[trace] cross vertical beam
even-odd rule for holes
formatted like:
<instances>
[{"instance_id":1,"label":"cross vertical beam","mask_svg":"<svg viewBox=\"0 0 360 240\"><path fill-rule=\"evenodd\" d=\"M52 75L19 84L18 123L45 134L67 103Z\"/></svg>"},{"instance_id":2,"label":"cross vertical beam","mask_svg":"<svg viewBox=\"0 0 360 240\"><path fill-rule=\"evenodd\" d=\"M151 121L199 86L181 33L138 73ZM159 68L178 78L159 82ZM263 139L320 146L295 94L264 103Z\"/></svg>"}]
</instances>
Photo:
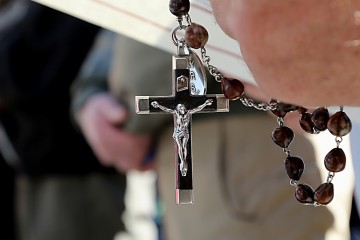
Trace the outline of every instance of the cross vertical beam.
<instances>
[{"instance_id":1,"label":"cross vertical beam","mask_svg":"<svg viewBox=\"0 0 360 240\"><path fill-rule=\"evenodd\" d=\"M196 89L196 81L204 79L196 79L200 77L206 77L195 73L193 61L198 59L187 55L173 57L172 96L136 96L136 113L141 114L166 113L172 113L174 117L174 130L173 137L175 141L176 189L176 204L189 204L193 203L192 158L191 129L192 114L198 112L227 112L229 103L227 99L222 95L212 94L206 95L205 90Z\"/></svg>"}]
</instances>

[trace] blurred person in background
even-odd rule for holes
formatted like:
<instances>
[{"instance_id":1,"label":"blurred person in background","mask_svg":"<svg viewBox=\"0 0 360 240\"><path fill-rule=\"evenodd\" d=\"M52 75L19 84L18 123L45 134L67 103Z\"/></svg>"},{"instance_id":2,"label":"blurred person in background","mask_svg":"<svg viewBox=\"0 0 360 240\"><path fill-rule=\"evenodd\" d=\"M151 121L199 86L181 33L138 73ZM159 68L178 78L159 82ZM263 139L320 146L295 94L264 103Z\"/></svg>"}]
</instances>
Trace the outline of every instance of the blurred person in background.
<instances>
[{"instance_id":1,"label":"blurred person in background","mask_svg":"<svg viewBox=\"0 0 360 240\"><path fill-rule=\"evenodd\" d=\"M0 37L0 97L2 106L1 115L2 132L8 139L7 144L12 147L17 157L10 162L16 173L16 200L18 239L25 240L112 240L117 232L126 231L121 217L124 210L124 197L126 185L125 175L117 173L113 168L100 164L81 134L74 128L69 116L70 102L69 87L78 74L99 32L98 27L30 1L14 1L3 7L1 15L9 20L7 25L1 28ZM8 148L1 148L2 154L6 158Z\"/></svg>"}]
</instances>

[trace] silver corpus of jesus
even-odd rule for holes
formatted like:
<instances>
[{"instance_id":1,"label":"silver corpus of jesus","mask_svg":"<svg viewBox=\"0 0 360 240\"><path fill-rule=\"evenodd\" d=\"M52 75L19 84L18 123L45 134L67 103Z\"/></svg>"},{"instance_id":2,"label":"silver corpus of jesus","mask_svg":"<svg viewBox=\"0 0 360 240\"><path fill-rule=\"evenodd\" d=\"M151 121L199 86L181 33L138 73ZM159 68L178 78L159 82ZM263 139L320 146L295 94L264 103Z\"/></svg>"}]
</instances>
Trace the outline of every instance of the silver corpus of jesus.
<instances>
[{"instance_id":1,"label":"silver corpus of jesus","mask_svg":"<svg viewBox=\"0 0 360 240\"><path fill-rule=\"evenodd\" d=\"M172 88L172 95L168 96L136 96L136 113L141 114L166 113L172 113L174 117L174 130L173 137L175 142L176 154L176 204L191 204L194 202L192 177L192 155L191 132L192 114L200 112L229 112L229 101L221 94L206 94L207 85L206 74L205 70L198 56L184 45L179 44L178 49L178 55L174 56L172 62L173 67Z\"/></svg>"}]
</instances>

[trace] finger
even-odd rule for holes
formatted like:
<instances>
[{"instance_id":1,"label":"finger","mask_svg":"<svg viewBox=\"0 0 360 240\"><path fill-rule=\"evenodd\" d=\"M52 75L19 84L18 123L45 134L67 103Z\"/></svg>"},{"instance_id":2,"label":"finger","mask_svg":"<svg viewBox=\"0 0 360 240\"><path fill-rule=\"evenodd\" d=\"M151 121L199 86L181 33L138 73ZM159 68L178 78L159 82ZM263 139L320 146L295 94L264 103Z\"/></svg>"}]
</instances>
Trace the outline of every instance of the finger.
<instances>
[{"instance_id":1,"label":"finger","mask_svg":"<svg viewBox=\"0 0 360 240\"><path fill-rule=\"evenodd\" d=\"M100 110L103 115L106 119L108 121L114 124L121 124L125 122L128 116L127 109L118 102L115 98L111 97L104 99L104 104L102 104L102 106Z\"/></svg>"},{"instance_id":2,"label":"finger","mask_svg":"<svg viewBox=\"0 0 360 240\"><path fill-rule=\"evenodd\" d=\"M117 154L116 163L116 167L123 172L131 170L139 170L144 171L151 168L150 164L151 160L146 160L147 157L154 158L154 156L149 153L149 138L145 137L146 138L140 137L134 137L128 139L127 143L128 143L127 147L122 149L122 151Z\"/></svg>"},{"instance_id":3,"label":"finger","mask_svg":"<svg viewBox=\"0 0 360 240\"><path fill-rule=\"evenodd\" d=\"M128 154L124 154L124 155L118 157L114 162L114 167L119 171L124 173L131 170L135 170L139 168L139 163L136 163L132 157Z\"/></svg>"}]
</instances>

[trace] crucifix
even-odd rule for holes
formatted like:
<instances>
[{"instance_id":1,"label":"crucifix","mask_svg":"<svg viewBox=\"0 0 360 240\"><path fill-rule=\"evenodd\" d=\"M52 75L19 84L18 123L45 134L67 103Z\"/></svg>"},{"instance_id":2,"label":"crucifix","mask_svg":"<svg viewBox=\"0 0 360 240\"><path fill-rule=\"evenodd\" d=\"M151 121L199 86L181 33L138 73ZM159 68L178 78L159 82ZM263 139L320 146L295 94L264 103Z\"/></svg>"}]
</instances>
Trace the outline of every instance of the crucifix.
<instances>
[{"instance_id":1,"label":"crucifix","mask_svg":"<svg viewBox=\"0 0 360 240\"><path fill-rule=\"evenodd\" d=\"M174 118L174 131L173 136L175 143L176 187L176 204L193 204L192 160L191 127L192 114L199 112L228 112L229 108L229 101L221 94L206 94L206 74L201 61L196 54L189 50L189 52L179 51L181 54L172 57L172 63L173 67L172 88L172 95L168 96L136 96L136 111L138 114L169 113L173 114Z\"/></svg>"}]
</instances>

